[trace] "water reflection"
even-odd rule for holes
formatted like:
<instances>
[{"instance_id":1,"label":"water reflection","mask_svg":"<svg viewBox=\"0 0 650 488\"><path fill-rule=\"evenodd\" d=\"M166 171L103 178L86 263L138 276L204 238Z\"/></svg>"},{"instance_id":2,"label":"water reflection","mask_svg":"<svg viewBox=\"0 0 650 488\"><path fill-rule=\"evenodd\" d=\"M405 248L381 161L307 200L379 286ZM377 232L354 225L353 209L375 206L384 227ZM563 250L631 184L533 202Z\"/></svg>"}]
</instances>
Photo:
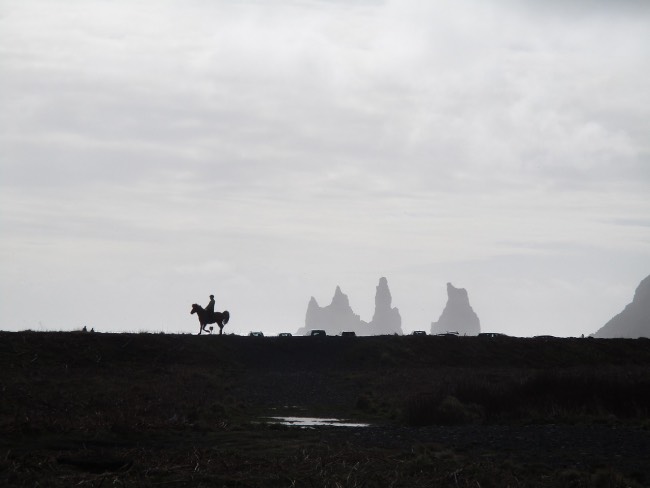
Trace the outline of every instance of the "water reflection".
<instances>
[{"instance_id":1,"label":"water reflection","mask_svg":"<svg viewBox=\"0 0 650 488\"><path fill-rule=\"evenodd\" d=\"M266 422L301 427L335 426L338 427L368 427L370 424L364 423L349 422L345 420L333 418L301 417L293 416L279 416L277 417L270 417L266 418Z\"/></svg>"}]
</instances>

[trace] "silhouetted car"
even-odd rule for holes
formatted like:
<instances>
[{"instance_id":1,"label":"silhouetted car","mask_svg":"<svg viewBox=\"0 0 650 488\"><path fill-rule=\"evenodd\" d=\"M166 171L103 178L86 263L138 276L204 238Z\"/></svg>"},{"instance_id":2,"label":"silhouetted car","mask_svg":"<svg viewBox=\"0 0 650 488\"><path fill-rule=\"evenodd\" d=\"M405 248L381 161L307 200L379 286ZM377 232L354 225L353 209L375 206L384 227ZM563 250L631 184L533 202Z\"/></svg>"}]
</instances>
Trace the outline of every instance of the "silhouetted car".
<instances>
[{"instance_id":1,"label":"silhouetted car","mask_svg":"<svg viewBox=\"0 0 650 488\"><path fill-rule=\"evenodd\" d=\"M280 332L279 337L292 337L292 335L293 334L289 333L283 332L285 333L281 333Z\"/></svg>"},{"instance_id":2,"label":"silhouetted car","mask_svg":"<svg viewBox=\"0 0 650 488\"><path fill-rule=\"evenodd\" d=\"M261 332L255 332L251 331L249 334L250 337L264 337L264 334Z\"/></svg>"},{"instance_id":3,"label":"silhouetted car","mask_svg":"<svg viewBox=\"0 0 650 488\"><path fill-rule=\"evenodd\" d=\"M436 334L436 336L441 337L455 337L455 338L459 337L459 333L457 332L444 332L446 333L442 333Z\"/></svg>"},{"instance_id":4,"label":"silhouetted car","mask_svg":"<svg viewBox=\"0 0 650 488\"><path fill-rule=\"evenodd\" d=\"M556 339L556 337L551 335L538 335L540 336L536 336L532 337L535 339L547 340Z\"/></svg>"},{"instance_id":5,"label":"silhouetted car","mask_svg":"<svg viewBox=\"0 0 650 488\"><path fill-rule=\"evenodd\" d=\"M353 331L343 331L341 334L342 337L355 337L356 335L357 334Z\"/></svg>"},{"instance_id":6,"label":"silhouetted car","mask_svg":"<svg viewBox=\"0 0 650 488\"><path fill-rule=\"evenodd\" d=\"M313 330L310 332L310 336L325 336L327 335L325 331L326 330Z\"/></svg>"},{"instance_id":7,"label":"silhouetted car","mask_svg":"<svg viewBox=\"0 0 650 488\"><path fill-rule=\"evenodd\" d=\"M418 329L418 331L414 331L413 330L412 335L426 335L428 334L424 331L419 331Z\"/></svg>"},{"instance_id":8,"label":"silhouetted car","mask_svg":"<svg viewBox=\"0 0 650 488\"><path fill-rule=\"evenodd\" d=\"M500 333L493 333L485 332L483 333L479 333L478 336L479 337L493 338L508 337L506 334Z\"/></svg>"}]
</instances>

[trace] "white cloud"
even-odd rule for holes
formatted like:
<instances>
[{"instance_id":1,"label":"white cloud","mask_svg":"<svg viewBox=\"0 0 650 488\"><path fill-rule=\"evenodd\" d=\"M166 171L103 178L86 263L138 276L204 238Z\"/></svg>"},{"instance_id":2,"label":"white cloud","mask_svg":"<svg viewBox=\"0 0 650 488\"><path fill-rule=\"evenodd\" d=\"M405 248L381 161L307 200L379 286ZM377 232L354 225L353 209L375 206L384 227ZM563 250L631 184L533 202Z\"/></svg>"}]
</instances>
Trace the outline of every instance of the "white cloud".
<instances>
[{"instance_id":1,"label":"white cloud","mask_svg":"<svg viewBox=\"0 0 650 488\"><path fill-rule=\"evenodd\" d=\"M104 327L139 329L152 315L137 304L165 299L155 320L185 324L185 309L177 315L175 302L196 301L210 291L232 302L242 324L259 324L261 307L283 311L265 327L284 329L286 316L298 329L310 294L326 302L338 282L369 316L376 280L386 274L408 331L438 318L432 295L454 275L490 309L523 275L507 265L498 287L478 276L505 261L539 273L538 259L560 274L575 249L593 249L591 267L626 254L627 265L620 272L608 266L600 294L626 280L640 280L650 264L648 227L631 224L648 215L650 102L650 12L639 3L576 2L572 3L502 2L248 2L49 2L25 0L0 4L0 142L2 257L3 322L21 322L26 298L41 294L43 282L56 289L47 310L56 310L60 328L93 309L70 307L72 291L83 303L93 303L99 291L118 309ZM537 306L536 294L566 312L572 297L589 307L588 296L576 291L587 263L583 261L565 281L545 280L521 295L512 315L497 309L484 312L524 332L544 327L540 321L520 326L523 311Z\"/></svg>"}]
</instances>

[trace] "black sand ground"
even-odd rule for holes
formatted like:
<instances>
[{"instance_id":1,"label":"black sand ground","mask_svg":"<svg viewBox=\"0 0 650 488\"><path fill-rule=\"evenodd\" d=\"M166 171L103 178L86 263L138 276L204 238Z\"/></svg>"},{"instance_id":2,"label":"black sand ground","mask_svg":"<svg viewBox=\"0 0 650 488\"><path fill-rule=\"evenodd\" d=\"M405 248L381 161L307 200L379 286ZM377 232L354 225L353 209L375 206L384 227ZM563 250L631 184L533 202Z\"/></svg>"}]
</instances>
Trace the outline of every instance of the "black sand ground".
<instances>
[{"instance_id":1,"label":"black sand ground","mask_svg":"<svg viewBox=\"0 0 650 488\"><path fill-rule=\"evenodd\" d=\"M650 340L552 339L548 340L421 337L317 338L263 338L143 334L43 333L0 333L0 486L279 486L650 486L650 425L645 394L633 391L650 380ZM283 413L356 419L371 423L371 427L302 429L265 423L262 418Z\"/></svg>"}]
</instances>

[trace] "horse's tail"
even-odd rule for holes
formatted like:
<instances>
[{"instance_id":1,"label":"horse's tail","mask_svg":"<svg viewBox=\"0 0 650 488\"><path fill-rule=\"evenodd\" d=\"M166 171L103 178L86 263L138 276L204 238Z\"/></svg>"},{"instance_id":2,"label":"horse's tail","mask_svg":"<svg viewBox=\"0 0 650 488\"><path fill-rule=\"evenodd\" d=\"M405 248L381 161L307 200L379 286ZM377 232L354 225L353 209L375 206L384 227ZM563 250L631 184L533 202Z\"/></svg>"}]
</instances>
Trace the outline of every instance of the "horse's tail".
<instances>
[{"instance_id":1,"label":"horse's tail","mask_svg":"<svg viewBox=\"0 0 650 488\"><path fill-rule=\"evenodd\" d=\"M223 315L224 317L222 322L224 325L228 323L230 316L229 312L227 310L223 312Z\"/></svg>"}]
</instances>

